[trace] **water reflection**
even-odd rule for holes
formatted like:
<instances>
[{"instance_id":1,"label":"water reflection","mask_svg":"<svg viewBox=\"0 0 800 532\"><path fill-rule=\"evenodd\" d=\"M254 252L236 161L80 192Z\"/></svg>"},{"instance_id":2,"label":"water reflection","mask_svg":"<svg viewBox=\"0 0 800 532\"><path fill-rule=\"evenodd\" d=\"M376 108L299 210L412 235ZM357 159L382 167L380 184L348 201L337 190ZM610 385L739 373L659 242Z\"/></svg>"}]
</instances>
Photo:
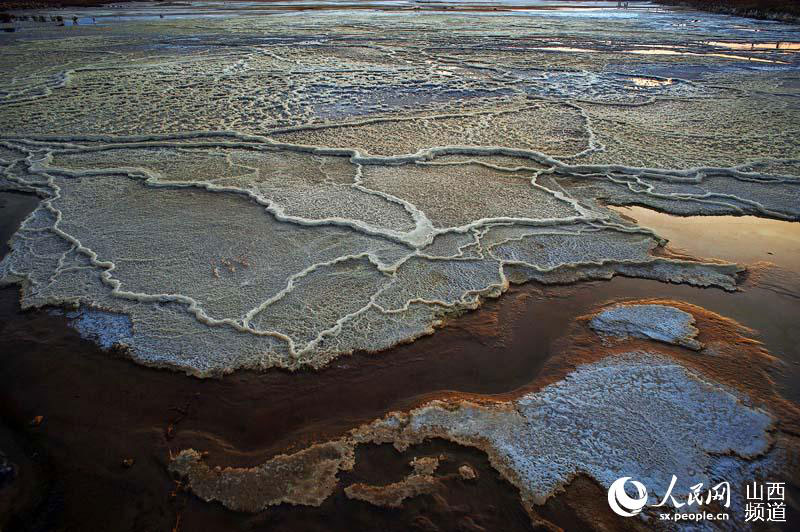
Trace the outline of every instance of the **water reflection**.
<instances>
[{"instance_id":1,"label":"water reflection","mask_svg":"<svg viewBox=\"0 0 800 532\"><path fill-rule=\"evenodd\" d=\"M750 43L740 42L710 41L706 43L713 46L737 50L781 50L800 51L800 42L748 42Z\"/></svg>"},{"instance_id":2,"label":"water reflection","mask_svg":"<svg viewBox=\"0 0 800 532\"><path fill-rule=\"evenodd\" d=\"M669 246L693 256L716 258L746 264L767 261L794 272L800 272L800 223L746 216L696 216L680 217L662 213L641 207L613 207L616 211L637 221L639 225L652 229L661 236L669 240Z\"/></svg>"}]
</instances>

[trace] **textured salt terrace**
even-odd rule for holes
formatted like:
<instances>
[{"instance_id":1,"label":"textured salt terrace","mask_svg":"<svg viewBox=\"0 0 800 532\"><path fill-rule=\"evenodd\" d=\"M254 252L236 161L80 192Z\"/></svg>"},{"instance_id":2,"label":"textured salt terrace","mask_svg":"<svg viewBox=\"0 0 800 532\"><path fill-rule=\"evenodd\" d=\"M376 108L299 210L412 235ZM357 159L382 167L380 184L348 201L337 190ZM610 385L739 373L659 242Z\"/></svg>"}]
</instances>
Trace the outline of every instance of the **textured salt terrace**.
<instances>
[{"instance_id":1,"label":"textured salt terrace","mask_svg":"<svg viewBox=\"0 0 800 532\"><path fill-rule=\"evenodd\" d=\"M428 438L441 438L484 450L500 473L519 489L525 506L541 504L578 474L588 474L606 488L621 476L631 476L649 487L650 505L660 502L673 475L678 476L674 493L690 493L690 486L702 482L705 487L726 480L733 486L751 479L759 470L767 470L776 458L769 434L774 420L768 413L747 405L737 394L705 379L665 356L647 352L632 352L578 367L563 380L510 402L482 405L466 401L432 402L406 413L395 413L353 430L346 438L316 445L292 455L282 455L252 469L211 469L195 450L184 450L171 462L170 470L188 478L190 489L202 499L219 501L230 509L254 512L281 502L318 505L336 489L338 471L352 469L356 444L392 442L401 451ZM408 491L408 479L387 487L382 495L391 500ZM316 480L313 498L295 488L296 483L309 483L309 476ZM365 491L370 500L378 500L376 490L357 485L350 492ZM734 510L741 511L741 502L734 493ZM273 481L279 474L282 482Z\"/></svg>"},{"instance_id":2,"label":"textured salt terrace","mask_svg":"<svg viewBox=\"0 0 800 532\"><path fill-rule=\"evenodd\" d=\"M690 314L677 308L665 305L643 304L622 304L613 306L600 312L591 319L589 323L590 327L600 334L625 338L631 336L640 338L656 340L697 350L702 349L702 344L695 339L699 331L694 325L694 317Z\"/></svg>"},{"instance_id":3,"label":"textured salt terrace","mask_svg":"<svg viewBox=\"0 0 800 532\"><path fill-rule=\"evenodd\" d=\"M511 282L563 283L625 275L734 290L740 266L671 259L658 252L663 240L606 209L606 205L644 205L675 214L750 214L794 221L800 216L800 164L797 54L758 50L736 54L783 61L756 69L747 61L711 55L714 43L753 38L724 16L698 26L683 13L605 20L551 16L427 14L307 12L301 17L280 14L204 20L201 34L195 20L135 21L105 27L39 28L2 36L1 70L9 73L0 84L0 187L39 194L43 202L13 237L10 254L0 264L0 283L20 283L22 307L65 306L78 313L76 327L105 347L119 344L137 361L208 377L242 368L318 368L344 353L381 350L429 333L446 318L503 293ZM788 41L789 26L756 23L765 42ZM660 46L694 55L654 56L628 53ZM678 28L694 24L690 39Z\"/></svg>"}]
</instances>

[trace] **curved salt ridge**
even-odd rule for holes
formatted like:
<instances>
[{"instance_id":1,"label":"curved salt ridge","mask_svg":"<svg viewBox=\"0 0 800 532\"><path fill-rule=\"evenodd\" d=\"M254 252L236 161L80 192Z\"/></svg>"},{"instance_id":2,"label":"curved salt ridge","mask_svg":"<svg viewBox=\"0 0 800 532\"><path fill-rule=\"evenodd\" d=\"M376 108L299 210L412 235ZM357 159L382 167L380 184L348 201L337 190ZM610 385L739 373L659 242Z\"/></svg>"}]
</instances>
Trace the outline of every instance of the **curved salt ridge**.
<instances>
[{"instance_id":1,"label":"curved salt ridge","mask_svg":"<svg viewBox=\"0 0 800 532\"><path fill-rule=\"evenodd\" d=\"M710 201L706 198L730 198L747 204L767 215L786 219L790 216L767 209L756 201L718 193L707 193L703 195L661 194L653 192L654 185L642 181L641 177L651 176L679 183L701 183L705 175L714 175L749 181L788 182L799 182L794 176L772 176L764 174L743 172L734 168L701 167L687 170L672 170L652 168L641 168L618 165L582 165L570 166L537 152L526 150L511 150L499 147L467 147L449 146L429 148L408 156L374 157L360 157L358 150L331 150L326 148L281 144L277 146L269 143L273 147L325 155L350 155L351 161L358 165L356 182L357 188L403 205L412 215L417 225L416 230L404 236L392 231L378 231L362 223L350 220L334 219L321 220L315 223L350 224L366 232L403 240L413 246L430 243L434 232L425 216L412 205L398 198L362 187L360 177L362 165L367 164L405 163L429 156L450 154L487 155L499 154L530 158L542 164L549 164L551 168L538 171L532 180L534 186L582 209L576 200L537 184L535 180L538 175L551 174L579 176L589 174L604 173L610 181L620 184L626 184L634 193L630 182L614 178L610 173L628 175L644 188L644 192L655 197L713 203L737 208L727 203ZM71 150L54 150L49 153L85 153L115 149L122 147L130 149L159 147L174 148L196 147L200 148L223 147L251 148L251 146L232 143L173 144L162 142L135 142ZM118 171L122 173L133 171L145 173L149 184L159 184L157 176L143 168L109 169L70 173L75 176L88 175ZM259 201L251 192L233 187L222 187L202 182L190 183L170 182L168 186L205 186L210 190L218 190L247 194ZM279 208L265 204L280 220L312 225L315 221L284 215ZM486 223L490 220L479 220L469 226L456 230L465 230ZM520 219L507 218L490 221L524 221ZM221 136L221 132L209 132L209 136ZM588 213L584 208L580 216L585 218ZM69 173L69 170L58 169L59 173ZM179 138L192 138L182 134Z\"/></svg>"},{"instance_id":2,"label":"curved salt ridge","mask_svg":"<svg viewBox=\"0 0 800 532\"><path fill-rule=\"evenodd\" d=\"M358 149L333 149L317 146L308 146L275 142L265 137L245 136L252 141L256 140L275 148L321 155L350 156L350 161L358 165L375 164L402 164L420 161L427 161L440 155L458 154L475 155L504 155L528 158L552 168L540 171L538 175L552 174L578 176L589 174L605 174L610 181L630 187L630 183L615 179L610 173L629 175L646 190L641 191L656 198L679 199L719 205L744 213L742 209L729 203L709 200L708 198L730 198L747 204L765 215L782 219L797 219L797 217L768 209L756 201L717 193L707 193L703 195L660 194L652 191L653 185L641 181L640 177L649 175L677 183L702 183L703 177L709 175L728 177L741 180L779 182L800 182L795 176L775 176L753 172L743 172L735 168L701 167L683 170L635 167L620 165L568 165L559 160L533 150L511 149L501 147L445 146L423 149L413 154L394 156L363 156ZM436 233L425 216L411 205L399 199L383 196L388 200L402 204L413 215L418 229L404 236L394 232L378 231L359 222L341 219L321 221L347 225L351 223L360 229L374 234L402 240L415 247L429 243ZM150 137L130 137L134 142L123 146L127 148L149 147L250 148L249 144L225 143L173 144L151 140L145 143L140 141L154 138ZM167 135L163 138L191 138L217 136L228 136L228 132L205 132L196 134ZM302 224L314 224L312 221L286 216L277 209L271 207L283 221L295 221ZM79 152L99 151L123 147L119 144L105 146L95 146ZM559 199L571 202L578 207L577 201L568 198L562 194L555 195ZM490 220L480 220L461 230L487 223ZM250 194L238 189L220 187L220 190ZM107 140L107 136L88 136L93 140ZM523 221L510 218L490 221ZM588 214L584 209L580 216L584 217ZM540 188L545 191L554 193L545 187ZM61 153L71 153L67 151L57 150ZM230 135L237 138L239 134Z\"/></svg>"},{"instance_id":3,"label":"curved salt ridge","mask_svg":"<svg viewBox=\"0 0 800 532\"><path fill-rule=\"evenodd\" d=\"M356 157L357 150L353 150L351 161L357 164L355 188L401 205L411 214L416 226L412 232L404 233L377 228L358 221L339 218L329 218L316 220L286 215L281 207L251 191L235 187L220 186L209 182L186 182L172 181L165 183L159 181L158 175L145 168L106 168L95 170L72 171L60 168L31 166L32 171L55 172L76 177L113 174L119 173L131 176L135 173L142 173L149 185L167 187L198 187L213 191L238 193L246 195L266 207L278 220L305 225L338 225L347 226L374 236L381 236L402 242L413 247L428 245L436 234L453 230L461 232L490 223L514 222L544 224L566 223L586 218L589 212L580 206L576 202L537 184L532 182L536 188L555 195L558 199L572 204L580 214L574 218L538 219L503 217L480 219L465 226L452 228L436 229L427 217L412 204L394 196L362 186L361 169L368 159ZM48 154L48 163L53 154L87 153L117 149L123 146L128 149L161 147L170 148L199 147L203 148L220 147L250 147L249 145L223 144L216 143L204 144L180 145L165 143L137 143L123 145L99 146L76 150L54 150ZM471 148L455 147L443 147L439 153L463 153ZM325 155L342 155L325 148L313 147L311 153ZM281 148L298 148L297 145L282 145ZM435 153L439 148L432 148L429 153ZM304 146L296 151L305 152ZM505 153L509 155L522 155L513 153Z\"/></svg>"},{"instance_id":4,"label":"curved salt ridge","mask_svg":"<svg viewBox=\"0 0 800 532\"><path fill-rule=\"evenodd\" d=\"M0 98L0 105L9 105L27 102L46 97L52 94L55 89L62 88L66 86L75 72L75 70L66 70L47 77L38 85L24 85L19 89L15 91L13 90L2 98ZM31 76L32 79L41 79L41 76ZM14 78L11 83L17 84L18 80ZM38 94L26 95L31 92L38 92Z\"/></svg>"},{"instance_id":5,"label":"curved salt ridge","mask_svg":"<svg viewBox=\"0 0 800 532\"><path fill-rule=\"evenodd\" d=\"M423 250L440 234L473 234L475 241L459 246L458 254L445 260L473 260L464 256L464 249L474 245L483 261L488 258L482 248L481 240L487 229L499 225L556 228L575 223L587 224L578 232L553 230L549 234L581 234L602 229L642 235L661 240L650 231L623 225L612 220L608 214L585 206L560 186L558 190L539 184L537 180L540 176L553 175L590 178L602 173L610 181L631 187L631 182L613 177L612 173L629 177L642 186L641 192L657 197L713 203L709 198L716 195L659 194L641 177L651 177L678 183L702 183L704 176L713 175L761 183L797 182L797 178L742 171L736 168L698 168L683 170L632 167L621 165L571 165L538 151L486 146L441 146L423 149L413 154L390 156L363 155L358 149L329 148L276 142L268 137L230 132L211 132L123 137L103 136L56 136L45 140L10 138L2 143L16 148L31 146L26 159L29 173L85 177L114 174L145 180L147 186L169 188L201 188L214 192L241 194L265 207L277 220L301 226L343 226L370 235L390 239L410 247L408 254L390 264L371 254L345 255L332 260L313 264L289 276L285 288L239 318L209 316L196 299L180 294L149 294L121 289L121 282L112 276L114 262L98 260L94 252L62 231L56 233L69 241L81 252L89 255L94 265L104 269L100 278L110 287L113 296L144 302L175 302L184 304L199 322L211 326L229 326L240 332L273 337L287 343L291 360L314 353L323 340L339 335L345 325L374 309L386 315L404 313L417 304L438 306L445 309L476 308L483 297L495 297L507 289L508 281L503 270L504 265L522 265L542 273L550 272L565 267L606 267L666 264L682 267L686 262L668 259L618 261L612 260L563 262L549 269L526 261L499 260L492 250L513 240L521 241L526 235L494 243L486 250L497 265L497 281L463 292L457 299L442 299L434 297L409 297L400 304L387 307L378 303L378 298L396 283L394 279L372 296L368 304L339 318L331 327L319 331L313 339L304 345L297 345L292 337L279 331L253 329L250 323L253 317L292 291L295 281L324 266L364 256L379 270L395 276L399 268L414 256L429 260L445 259L425 254ZM211 182L161 182L157 174L145 168L111 168L77 171L49 166L54 154L89 153L121 148L130 149L143 148L202 149L235 148L271 152L283 150L322 155L348 156L356 169L353 186L364 193L377 195L387 201L400 204L411 214L416 226L413 231L404 233L373 227L355 220L332 218L317 220L285 215L279 206L246 189L216 185ZM504 217L479 219L460 227L434 228L422 211L403 199L363 186L362 169L368 164L462 164L458 162L437 162L436 157L453 154L477 156L500 155L525 158L547 167L535 169L530 179L530 185L571 205L578 214L572 218L540 219ZM767 216L786 217L752 200L741 200ZM504 172L528 169L496 167L487 163L487 167ZM100 145L78 146L76 141L104 142ZM232 138L232 142L202 141L206 139ZM695 265L719 269L717 264L691 263ZM48 149L48 142L60 143ZM723 202L716 202L730 208L735 207ZM50 209L52 197L45 202Z\"/></svg>"},{"instance_id":6,"label":"curved salt ridge","mask_svg":"<svg viewBox=\"0 0 800 532\"><path fill-rule=\"evenodd\" d=\"M457 154L474 155L507 155L531 159L539 163L579 174L606 172L634 174L649 172L670 178L684 178L696 183L700 178L697 174L720 175L743 178L799 180L798 176L775 176L753 172L744 172L737 169L755 163L745 163L732 167L697 167L686 169L651 168L611 164L582 164L568 165L539 151L499 146L466 146L450 145L425 148L413 153L387 156L375 155L363 155L357 148L336 148L279 142L266 135L256 135L230 131L221 130L141 135L38 135L22 137L13 135L0 135L0 141L22 144L33 142L40 145L50 143L105 142L105 145L81 146L74 148L81 152L101 151L110 149L162 147L169 148L194 147L201 148L255 148L268 147L323 155L350 156L350 162L364 164L401 164L432 159L439 155ZM192 144L180 143L170 143L171 140L187 140L220 137L233 138L236 142L200 142ZM305 129L329 129L361 124L357 123L339 123L335 124L311 124L301 127ZM398 119L375 119L376 122L407 121L415 118ZM768 158L773 161L800 162L797 158L780 159ZM71 153L69 148L63 153Z\"/></svg>"},{"instance_id":7,"label":"curved salt ridge","mask_svg":"<svg viewBox=\"0 0 800 532\"><path fill-rule=\"evenodd\" d=\"M187 311L193 314L199 322L211 326L228 325L241 332L246 332L262 336L273 336L285 341L291 346L293 342L291 338L281 333L273 331L260 332L245 327L237 320L228 318L216 319L209 317L196 299L180 294L151 294L127 291L121 289L122 282L112 277L112 273L117 266L113 262L99 260L97 254L92 250L82 245L80 241L58 228L58 224L62 218L62 213L51 206L52 198L43 202L43 205L55 215L56 221L51 230L69 242L79 251L88 256L92 264L103 269L100 275L103 281L110 286L112 295L140 302L175 302L187 305ZM53 199L57 198L61 189L54 183L50 183L57 195Z\"/></svg>"},{"instance_id":8,"label":"curved salt ridge","mask_svg":"<svg viewBox=\"0 0 800 532\"><path fill-rule=\"evenodd\" d=\"M149 184L153 186L179 187L184 186L198 186L217 191L244 193L262 203L258 197L248 191L232 187L219 187L206 182L183 183L179 182L159 183L157 176L143 168L108 168L100 170L73 171L51 168L46 166L42 167L41 161L30 161L32 154L29 158L32 171L56 171L60 174L76 176L84 176L114 173L121 173L131 175L131 172L143 174ZM561 199L570 203L578 210L582 210L581 215L571 219L556 219L552 220L542 219L496 218L478 220L467 226L455 228L447 228L436 231L440 233L454 231L462 232L491 223L508 222L543 224L567 223L576 220L589 218L589 211L581 206L576 200L569 198L561 191L554 191L536 183L536 177L542 173L553 172L563 173L567 167L563 166L557 170L553 167L537 172L530 181L533 186L557 196ZM75 150L52 150L45 159L50 160L53 153L80 153L120 148L153 147L151 143L143 144L136 143L122 145L104 146ZM418 226L422 226L422 232L428 233L425 243L429 243L432 238L430 229L425 227L424 215L417 210L407 202L394 198L389 198L384 194L361 187L367 192L375 193L388 199L395 199L405 205L415 216ZM282 216L277 208L271 207L272 211L283 221L297 222L301 224L327 223L352 222L340 219L330 220L311 221L295 217ZM674 176L678 180L690 180L699 182L703 179L699 176L690 176L691 171L684 171L685 178L681 175ZM443 151L458 153L480 151L485 151L481 150L442 147ZM617 166L612 166L612 170L618 171L625 170L638 173L639 169ZM358 222L352 225L371 234L376 233ZM581 166L577 168L581 173L589 170L597 170L599 167L591 167ZM157 146L174 148L180 146L158 142ZM418 245L413 232L411 238L405 242L414 245ZM360 183L360 172L362 167L359 163L357 170L356 184ZM202 147L221 147L219 143L203 144ZM727 169L717 169L720 174L724 175L728 173ZM398 235L384 232L383 236L395 237ZM526 155L518 150L513 150L514 155ZM496 150L490 148L488 152L493 153L506 150ZM660 176L673 177L664 173L659 172ZM753 177L749 175L741 177ZM666 197L672 195L660 195Z\"/></svg>"},{"instance_id":9,"label":"curved salt ridge","mask_svg":"<svg viewBox=\"0 0 800 532\"><path fill-rule=\"evenodd\" d=\"M139 65L135 65L127 64L123 66L90 66L72 69L67 69L45 77L44 81L41 85L25 86L14 94L13 93L0 100L0 105L12 105L30 102L38 99L42 99L52 95L55 90L66 87L72 80L75 74L81 72L91 72L143 68ZM32 75L29 79L42 79L42 75ZM93 51L93 53L101 53L116 54L115 52L109 51L104 52L100 51ZM37 91L40 93L27 96L24 94L31 91ZM12 82L17 83L16 78ZM184 62L191 62L191 59Z\"/></svg>"},{"instance_id":10,"label":"curved salt ridge","mask_svg":"<svg viewBox=\"0 0 800 532\"><path fill-rule=\"evenodd\" d=\"M323 146L296 144L276 141L269 136L253 135L230 131L200 131L175 134L161 134L130 136L90 135L59 136L45 135L24 138L0 135L0 140L21 143L33 141L39 143L56 142L71 143L77 141L107 142L103 145L75 147L74 151L84 153L125 148L228 148L257 149L270 148L319 155L348 156L353 164L398 165L416 162L427 162L434 161L437 156L458 154L479 156L504 155L529 159L553 169L540 170L544 173L566 173L577 177L581 175L615 173L636 176L652 176L677 182L700 183L704 176L720 176L738 179L777 182L800 182L800 176L767 174L756 172L746 172L738 169L757 163L745 163L732 167L714 167L704 166L682 169L641 167L613 164L569 164L539 151L499 146L449 145L424 148L412 153L386 156L365 154L356 148L331 148ZM168 141L209 138L230 137L238 142L220 142L172 143ZM306 125L303 129L325 129L357 124ZM772 158L768 160L795 163L800 163L800 159L791 158L783 159ZM71 153L73 149L55 149L59 153ZM393 120L375 120L380 122Z\"/></svg>"},{"instance_id":11,"label":"curved salt ridge","mask_svg":"<svg viewBox=\"0 0 800 532\"><path fill-rule=\"evenodd\" d=\"M293 290L296 281L305 277L320 268L344 262L355 259L366 258L379 270L386 270L385 266L381 265L371 253L360 253L358 254L341 256L325 262L315 263L309 266L303 270L289 277L286 287L256 307L248 311L243 317L241 321L243 326L255 331L250 324L253 318L273 303L282 299Z\"/></svg>"},{"instance_id":12,"label":"curved salt ridge","mask_svg":"<svg viewBox=\"0 0 800 532\"><path fill-rule=\"evenodd\" d=\"M654 192L655 185L644 181L639 176L633 175L634 183L643 186L644 190L636 190L632 187L633 182L616 179L610 175L606 175L608 179L614 183L625 184L633 192L639 193L643 192L655 198L672 199L678 198L683 200L722 206L732 209L741 214L746 214L745 210L735 205L721 200L732 199L750 206L762 214L779 219L790 220L798 220L799 214L787 214L768 209L762 204L756 201L738 197L734 195L712 192L707 192L703 194L689 194L671 193L667 194ZM674 182L693 182L702 183L703 170L698 171L696 179L690 177L685 180L678 178ZM771 179L770 182L786 182L786 178ZM738 178L735 173L724 176ZM754 176L749 180L759 182ZM709 198L720 198L719 202Z\"/></svg>"},{"instance_id":13,"label":"curved salt ridge","mask_svg":"<svg viewBox=\"0 0 800 532\"><path fill-rule=\"evenodd\" d=\"M106 168L95 170L72 171L59 168L43 167L42 171L73 177L86 177L112 175L116 174L135 178L141 176L149 186L165 188L199 188L214 192L230 193L243 195L262 206L279 221L304 226L321 226L326 225L347 227L369 235L382 237L414 247L427 244L433 239L434 233L432 225L425 215L406 202L387 194L356 187L364 192L378 196L388 201L400 204L411 214L416 226L413 231L403 233L374 226L360 221L337 217L313 219L285 214L284 209L276 202L270 200L251 190L230 186L217 185L208 181L187 182L173 181L166 182L160 181L158 176L144 167L124 168Z\"/></svg>"}]
</instances>

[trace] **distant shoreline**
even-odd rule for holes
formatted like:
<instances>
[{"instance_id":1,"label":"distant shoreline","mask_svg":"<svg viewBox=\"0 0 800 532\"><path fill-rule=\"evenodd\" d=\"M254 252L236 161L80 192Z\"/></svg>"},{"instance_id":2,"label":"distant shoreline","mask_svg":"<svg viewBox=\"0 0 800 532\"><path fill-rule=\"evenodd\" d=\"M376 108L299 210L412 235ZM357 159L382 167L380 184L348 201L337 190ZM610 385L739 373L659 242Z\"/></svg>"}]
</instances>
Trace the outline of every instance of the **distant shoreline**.
<instances>
[{"instance_id":1,"label":"distant shoreline","mask_svg":"<svg viewBox=\"0 0 800 532\"><path fill-rule=\"evenodd\" d=\"M786 22L800 23L800 3L792 0L650 0L655 3L664 5L693 8L698 10L764 20L772 20Z\"/></svg>"},{"instance_id":2,"label":"distant shoreline","mask_svg":"<svg viewBox=\"0 0 800 532\"><path fill-rule=\"evenodd\" d=\"M67 7L95 7L110 4L129 2L133 0L119 0L115 1L105 0L13 0L9 1L0 1L0 10L23 10Z\"/></svg>"},{"instance_id":3,"label":"distant shoreline","mask_svg":"<svg viewBox=\"0 0 800 532\"><path fill-rule=\"evenodd\" d=\"M647 1L660 5L691 8L703 11L744 17L748 18L796 23L800 23L800 2L793 0L631 0L632 3ZM132 0L0 0L0 14L10 19L2 21L8 23L11 19L7 11L18 10L30 10L52 8L83 7L95 7L133 2ZM515 6L499 4L494 5L461 5L455 4L451 8L478 10L529 9L533 6ZM190 1L172 0L154 0L164 6L184 4L189 6ZM430 8L440 3L445 10L447 2L432 2L428 4L423 4L413 9ZM303 3L297 9L314 9L319 7ZM397 6L394 10L410 9L405 6ZM566 5L577 0L563 0ZM288 2L292 0L272 0L276 2ZM353 4L348 7L358 4L360 0L353 0ZM370 4L369 0L361 0L366 4ZM262 0L267 4L270 0Z\"/></svg>"}]
</instances>

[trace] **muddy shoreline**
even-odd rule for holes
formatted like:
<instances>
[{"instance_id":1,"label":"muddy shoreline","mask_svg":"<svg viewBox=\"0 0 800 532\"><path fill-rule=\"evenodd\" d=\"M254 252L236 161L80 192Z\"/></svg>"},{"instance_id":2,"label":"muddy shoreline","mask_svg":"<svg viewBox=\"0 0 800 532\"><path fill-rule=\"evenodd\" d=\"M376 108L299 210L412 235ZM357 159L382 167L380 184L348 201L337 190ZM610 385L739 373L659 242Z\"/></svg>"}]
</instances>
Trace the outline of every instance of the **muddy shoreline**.
<instances>
[{"instance_id":1,"label":"muddy shoreline","mask_svg":"<svg viewBox=\"0 0 800 532\"><path fill-rule=\"evenodd\" d=\"M795 23L800 22L800 6L786 0L653 0L658 4L674 7L693 9L715 13L764 20L772 20Z\"/></svg>"},{"instance_id":2,"label":"muddy shoreline","mask_svg":"<svg viewBox=\"0 0 800 532\"><path fill-rule=\"evenodd\" d=\"M509 382L522 386L547 357L546 345L536 357L519 351L504 364L480 363L481 349L469 349L474 344L502 356L502 342L498 341L497 316L472 313L447 330L450 341L440 342L437 335L394 350L392 357L365 354L346 358L320 373L242 372L220 379L201 380L173 372L142 367L122 357L103 352L68 326L64 317L43 312L19 312L17 287L0 289L0 349L9 354L0 360L1 447L19 470L11 488L0 492L0 508L9 508L7 530L79 529L89 521L104 529L171 529L180 513L184 530L221 529L254 521L253 517L236 514L181 493L172 496L175 485L165 469L172 450L192 445L213 449L218 459L232 465L249 465L280 451L339 435L355 424L423 400L414 396L451 388L486 393L506 391ZM318 509L277 508L261 518L297 529L347 529L363 519L364 526L396 522L398 531L416 520L415 512L423 511L418 500L403 510L408 519L397 521L397 514L347 499L340 493ZM463 503L486 500L484 496L475 497L474 490L494 494L504 509L494 513L501 528L525 530L531 527L513 488L498 477L480 452L443 443L431 443L431 449L450 449L455 464L466 456L481 473L483 488L473 486L460 497ZM389 460L399 472L407 461L389 449L363 450L364 465L352 473L354 479L385 478L391 471ZM16 193L14 208L3 209L3 242L38 200ZM435 500L444 521L459 522L449 503ZM32 427L31 420L41 415L42 425ZM136 462L128 469L122 464L129 457ZM128 497L137 499L137 508L129 507ZM443 353L431 360L438 343ZM339 515L336 525L329 522L333 515Z\"/></svg>"},{"instance_id":3,"label":"muddy shoreline","mask_svg":"<svg viewBox=\"0 0 800 532\"><path fill-rule=\"evenodd\" d=\"M390 482L403 476L409 459L421 453L446 453L445 471L467 462L479 472L479 483L448 482L446 497L416 497L400 510L385 510L347 499L340 490L319 508L281 506L256 515L236 514L177 490L166 469L171 451L191 447L208 450L217 465L253 466L277 454L329 439L392 410L405 410L449 391L483 394L506 394L532 381L552 354L555 345L577 317L606 301L655 297L676 299L703 306L757 330L766 347L783 361L783 370L774 375L786 398L799 398L797 371L800 339L791 319L800 312L800 300L751 283L738 293L618 277L611 281L587 283L568 287L521 286L452 322L433 335L376 355L360 354L341 358L320 372L238 372L220 379L200 379L139 366L119 355L103 352L68 326L64 317L45 312L19 312L17 287L0 289L0 396L0 447L18 467L17 478L0 493L0 510L8 509L7 530L76 530L86 523L113 530L170 529L177 523L185 530L247 529L268 524L278 530L351 529L355 526L380 526L386 529L426 528L425 518L450 526L481 522L495 529L526 530L532 525L519 505L517 491L499 477L479 451L437 441L413 448L403 455L388 446L359 447L357 465L346 480ZM30 196L3 193L0 215L3 243L38 200ZM580 519L568 509L577 492L597 492L591 498L603 501L602 490L589 479L578 479L576 488L550 502L543 512L557 520ZM37 415L44 419L37 427L30 423ZM125 467L122 461L133 458L133 466ZM609 510L599 503L593 511Z\"/></svg>"}]
</instances>

